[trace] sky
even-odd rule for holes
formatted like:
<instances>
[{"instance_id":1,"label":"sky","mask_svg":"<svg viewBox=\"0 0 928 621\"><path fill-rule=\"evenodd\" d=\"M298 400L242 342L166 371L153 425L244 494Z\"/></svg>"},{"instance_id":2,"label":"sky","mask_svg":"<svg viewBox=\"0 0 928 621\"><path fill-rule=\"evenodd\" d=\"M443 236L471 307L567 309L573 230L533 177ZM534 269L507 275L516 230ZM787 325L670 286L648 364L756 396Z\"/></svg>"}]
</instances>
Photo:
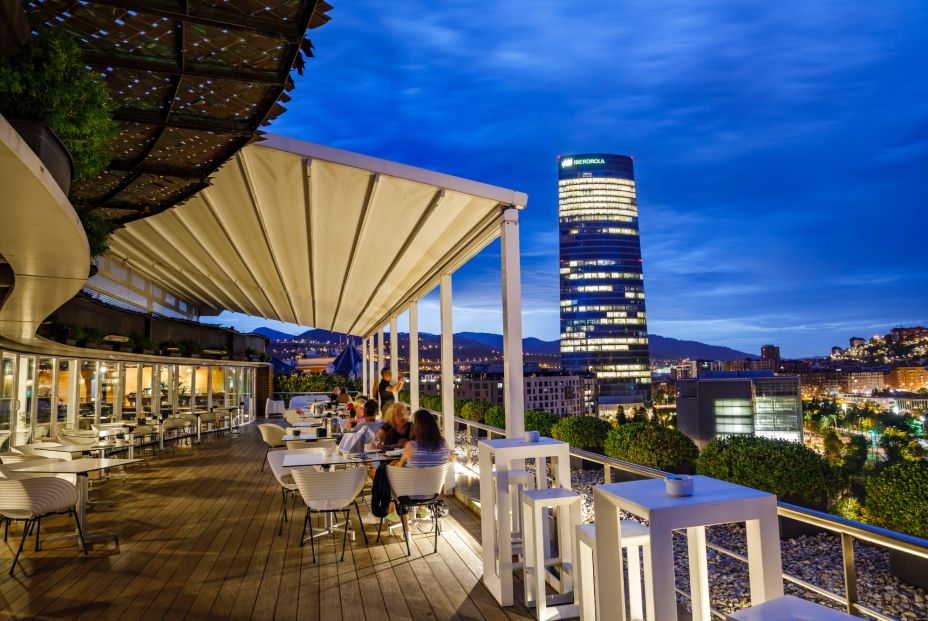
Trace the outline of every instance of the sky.
<instances>
[{"instance_id":1,"label":"sky","mask_svg":"<svg viewBox=\"0 0 928 621\"><path fill-rule=\"evenodd\" d=\"M780 344L784 356L828 355L831 345L846 345L849 336L870 336L900 325L928 324L928 36L928 4L922 0L840 1L781 0L773 3L685 0L614 1L500 0L492 3L356 0L334 3L330 23L309 33L316 50L272 131L527 192L530 201L521 218L524 335L551 340L558 336L557 154L577 152L612 152L634 156L650 332L756 352L762 343ZM501 331L499 243L488 248L454 275L454 330ZM433 292L422 304L420 330L438 332L437 298ZM297 327L226 314L219 321L246 330L265 324L296 333Z\"/></svg>"}]
</instances>

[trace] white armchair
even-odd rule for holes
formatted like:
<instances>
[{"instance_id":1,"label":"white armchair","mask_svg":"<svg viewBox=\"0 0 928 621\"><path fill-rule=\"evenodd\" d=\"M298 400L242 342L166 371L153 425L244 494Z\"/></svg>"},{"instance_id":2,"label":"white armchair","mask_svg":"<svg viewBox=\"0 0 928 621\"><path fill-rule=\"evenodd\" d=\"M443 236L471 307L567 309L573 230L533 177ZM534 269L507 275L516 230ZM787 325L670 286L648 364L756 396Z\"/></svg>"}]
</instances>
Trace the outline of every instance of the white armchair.
<instances>
[{"instance_id":1,"label":"white armchair","mask_svg":"<svg viewBox=\"0 0 928 621\"><path fill-rule=\"evenodd\" d=\"M341 560L344 560L350 522L350 510L353 505L356 510L360 528L366 542L368 541L358 505L356 500L364 485L368 472L366 468L351 468L343 470L318 471L310 467L292 468L291 474L307 507L301 538L301 547L305 542L306 525L309 524L310 532L309 539L311 543L314 564L316 559L313 528L311 519L312 513L328 513L332 514L345 512L345 526L342 549Z\"/></svg>"},{"instance_id":2,"label":"white armchair","mask_svg":"<svg viewBox=\"0 0 928 621\"><path fill-rule=\"evenodd\" d=\"M449 464L436 466L423 468L405 467L387 467L387 473L393 497L397 507L397 511L402 513L413 507L424 506L428 507L431 511L434 524L434 551L437 552L437 544L439 532L439 517L438 506L440 502L439 496L443 488ZM402 522L404 537L407 547L407 556L411 554L407 521L404 514ZM382 518L378 530L378 541L383 522Z\"/></svg>"}]
</instances>

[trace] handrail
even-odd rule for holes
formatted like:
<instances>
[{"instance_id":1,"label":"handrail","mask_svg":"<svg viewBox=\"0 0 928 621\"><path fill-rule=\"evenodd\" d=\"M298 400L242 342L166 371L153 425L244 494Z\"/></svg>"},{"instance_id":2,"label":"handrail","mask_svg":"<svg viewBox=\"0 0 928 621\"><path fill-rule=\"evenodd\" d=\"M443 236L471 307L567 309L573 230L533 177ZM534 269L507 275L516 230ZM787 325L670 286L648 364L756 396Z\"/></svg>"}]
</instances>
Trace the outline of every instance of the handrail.
<instances>
[{"instance_id":1,"label":"handrail","mask_svg":"<svg viewBox=\"0 0 928 621\"><path fill-rule=\"evenodd\" d=\"M841 537L844 577L844 595L830 591L789 574L783 573L784 579L805 589L844 605L849 614L862 614L880 621L898 621L898 619L859 603L853 545L854 540L872 544L928 559L928 540L779 501L777 509L779 516L834 532ZM611 482L613 469L648 478L657 478L670 474L660 470L571 447L570 455L581 460L602 465L604 469L604 482ZM506 437L505 430L482 423L455 416L455 426L464 426L466 443L470 445L474 429L486 432L489 437ZM748 562L744 556L713 544L708 545L715 550L743 562ZM466 450L465 465L472 466L471 450Z\"/></svg>"}]
</instances>

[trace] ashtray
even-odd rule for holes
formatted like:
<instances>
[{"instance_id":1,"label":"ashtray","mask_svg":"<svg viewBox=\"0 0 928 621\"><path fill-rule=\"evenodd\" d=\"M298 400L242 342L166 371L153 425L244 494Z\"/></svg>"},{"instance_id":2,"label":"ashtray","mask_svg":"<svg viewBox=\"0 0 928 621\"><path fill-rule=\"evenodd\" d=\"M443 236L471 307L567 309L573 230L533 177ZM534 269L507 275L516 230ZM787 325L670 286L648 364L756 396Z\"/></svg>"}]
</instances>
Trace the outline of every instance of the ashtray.
<instances>
[{"instance_id":1,"label":"ashtray","mask_svg":"<svg viewBox=\"0 0 928 621\"><path fill-rule=\"evenodd\" d=\"M666 493L670 496L681 497L692 496L694 488L694 481L692 477L687 475L670 475L665 478L665 483Z\"/></svg>"}]
</instances>

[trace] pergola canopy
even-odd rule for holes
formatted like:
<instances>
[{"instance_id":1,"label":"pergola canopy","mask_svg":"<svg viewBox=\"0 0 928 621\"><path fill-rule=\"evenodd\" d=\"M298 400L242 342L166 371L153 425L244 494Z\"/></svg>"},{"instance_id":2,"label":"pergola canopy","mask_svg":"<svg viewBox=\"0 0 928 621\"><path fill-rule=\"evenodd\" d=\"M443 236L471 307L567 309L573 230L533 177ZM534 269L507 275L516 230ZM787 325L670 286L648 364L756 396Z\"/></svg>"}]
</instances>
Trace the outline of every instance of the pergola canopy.
<instances>
[{"instance_id":1,"label":"pergola canopy","mask_svg":"<svg viewBox=\"0 0 928 621\"><path fill-rule=\"evenodd\" d=\"M245 147L214 175L212 184L184 204L150 217L129 223L114 234L110 252L116 259L206 309L236 311L251 315L359 335L368 335L436 285L442 274L452 272L498 236L504 208L525 206L525 194L430 171L271 134L265 141Z\"/></svg>"}]
</instances>

